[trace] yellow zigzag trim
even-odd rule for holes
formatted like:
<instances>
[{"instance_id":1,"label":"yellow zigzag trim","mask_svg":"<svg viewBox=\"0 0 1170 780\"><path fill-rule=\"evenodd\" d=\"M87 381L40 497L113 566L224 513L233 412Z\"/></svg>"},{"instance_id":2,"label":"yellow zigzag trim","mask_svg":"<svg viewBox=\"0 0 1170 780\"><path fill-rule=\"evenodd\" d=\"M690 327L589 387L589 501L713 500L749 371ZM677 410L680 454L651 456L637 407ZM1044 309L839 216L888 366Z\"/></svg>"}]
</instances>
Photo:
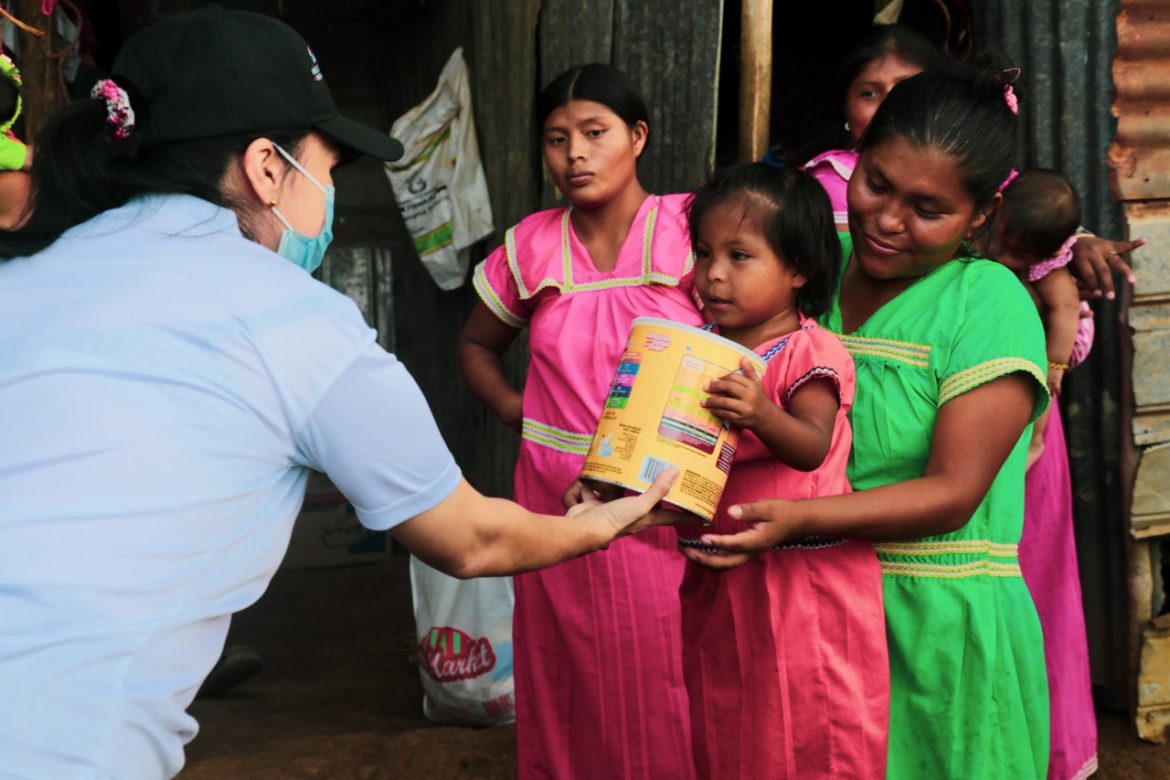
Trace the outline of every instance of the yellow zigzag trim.
<instances>
[{"instance_id":1,"label":"yellow zigzag trim","mask_svg":"<svg viewBox=\"0 0 1170 780\"><path fill-rule=\"evenodd\" d=\"M1022 577L1016 558L1018 554L1018 544L991 542L987 540L949 540L932 542L882 543L875 544L883 574L912 577L952 579L982 576L1003 577ZM977 560L956 564L926 563L887 559L884 555L927 556L957 555L984 555Z\"/></svg>"},{"instance_id":2,"label":"yellow zigzag trim","mask_svg":"<svg viewBox=\"0 0 1170 780\"><path fill-rule=\"evenodd\" d=\"M571 250L568 231L571 208L565 211L562 218L561 234L562 240L562 276L566 291L573 289L572 276Z\"/></svg>"},{"instance_id":3,"label":"yellow zigzag trim","mask_svg":"<svg viewBox=\"0 0 1170 780\"><path fill-rule=\"evenodd\" d=\"M552 435L566 440L586 443L587 444L591 442L593 438L592 434L585 434L577 433L558 428L535 420L530 418L523 418L523 427L532 429L536 431Z\"/></svg>"},{"instance_id":4,"label":"yellow zigzag trim","mask_svg":"<svg viewBox=\"0 0 1170 780\"><path fill-rule=\"evenodd\" d=\"M643 244L642 276L644 280L649 280L651 276L652 268L651 247L653 235L653 230L657 215L658 207L657 202L647 216L646 225L644 233Z\"/></svg>"},{"instance_id":5,"label":"yellow zigzag trim","mask_svg":"<svg viewBox=\"0 0 1170 780\"><path fill-rule=\"evenodd\" d=\"M1005 357L996 359L962 370L944 380L940 387L939 406L967 391L1001 376L1017 372L1024 372L1035 378L1042 387L1047 387L1047 376L1037 365L1026 359L1015 357Z\"/></svg>"},{"instance_id":6,"label":"yellow zigzag trim","mask_svg":"<svg viewBox=\"0 0 1170 780\"><path fill-rule=\"evenodd\" d=\"M562 236L562 258L564 285L561 290L565 292L591 291L641 285L652 282L674 286L678 284L678 279L653 271L652 258L652 244L658 209L656 204L647 215L643 239L643 253L640 276L610 279L576 285L572 279L572 261L571 244L569 238L569 222L571 209L566 210L562 218L561 232ZM545 279L533 294L547 285L555 285L554 281ZM688 263L694 265L689 255ZM689 271L689 267L684 269L684 274Z\"/></svg>"},{"instance_id":7,"label":"yellow zigzag trim","mask_svg":"<svg viewBox=\"0 0 1170 780\"><path fill-rule=\"evenodd\" d=\"M992 564L984 560L952 566L909 563L880 560L881 572L886 575L922 578L955 579L985 576L1000 577L1022 577L1018 564Z\"/></svg>"},{"instance_id":8,"label":"yellow zigzag trim","mask_svg":"<svg viewBox=\"0 0 1170 780\"><path fill-rule=\"evenodd\" d=\"M555 450L572 454L584 455L588 453L592 440L592 435L569 432L525 417L522 422L522 438L532 442Z\"/></svg>"},{"instance_id":9,"label":"yellow zigzag trim","mask_svg":"<svg viewBox=\"0 0 1170 780\"><path fill-rule=\"evenodd\" d=\"M517 285L519 295L523 300L531 299L548 286L557 289L564 293L593 291L643 285L650 283L677 286L680 280L667 274L654 271L652 261L652 245L658 209L656 205L647 216L643 239L643 253L641 274L633 277L614 278L580 284L574 283L572 275L572 254L569 236L569 221L572 209L566 209L561 218L562 282L546 276L530 291L526 286L520 272L514 233L515 227L509 228L505 234L505 247L507 262ZM689 273L693 265L693 253L688 253L683 274Z\"/></svg>"},{"instance_id":10,"label":"yellow zigzag trim","mask_svg":"<svg viewBox=\"0 0 1170 780\"><path fill-rule=\"evenodd\" d=\"M1018 552L1018 545L1014 544L996 543L985 540L950 540L950 541L890 543L876 543L873 548L880 554L916 556L926 556L952 554L984 554L995 557L1015 557Z\"/></svg>"},{"instance_id":11,"label":"yellow zigzag trim","mask_svg":"<svg viewBox=\"0 0 1170 780\"><path fill-rule=\"evenodd\" d=\"M523 278L520 272L516 255L515 236L515 225L506 231L505 236L505 245L507 261L518 288L519 296L523 299L527 299L531 297L524 284Z\"/></svg>"},{"instance_id":12,"label":"yellow zigzag trim","mask_svg":"<svg viewBox=\"0 0 1170 780\"><path fill-rule=\"evenodd\" d=\"M514 328L521 329L526 325L527 321L513 314L501 301L487 279L482 262L473 275L473 287L487 308L504 323Z\"/></svg>"},{"instance_id":13,"label":"yellow zigzag trim","mask_svg":"<svg viewBox=\"0 0 1170 780\"><path fill-rule=\"evenodd\" d=\"M890 359L920 368L927 368L932 346L884 339L877 339L855 336L840 336L839 338L853 356L862 355Z\"/></svg>"}]
</instances>

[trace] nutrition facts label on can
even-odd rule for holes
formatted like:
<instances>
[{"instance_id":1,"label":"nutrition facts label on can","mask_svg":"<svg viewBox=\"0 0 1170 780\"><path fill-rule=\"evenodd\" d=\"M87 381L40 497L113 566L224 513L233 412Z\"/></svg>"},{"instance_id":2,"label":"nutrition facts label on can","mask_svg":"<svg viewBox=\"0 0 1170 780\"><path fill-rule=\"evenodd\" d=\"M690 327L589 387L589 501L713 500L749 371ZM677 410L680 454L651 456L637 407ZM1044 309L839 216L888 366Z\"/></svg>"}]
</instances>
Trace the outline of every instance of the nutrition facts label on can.
<instances>
[{"instance_id":1,"label":"nutrition facts label on can","mask_svg":"<svg viewBox=\"0 0 1170 780\"><path fill-rule=\"evenodd\" d=\"M660 435L707 454L713 453L720 434L724 427L721 421L700 405L703 398L707 395L704 390L709 381L732 373L729 369L690 355L683 357L674 378L658 430Z\"/></svg>"}]
</instances>

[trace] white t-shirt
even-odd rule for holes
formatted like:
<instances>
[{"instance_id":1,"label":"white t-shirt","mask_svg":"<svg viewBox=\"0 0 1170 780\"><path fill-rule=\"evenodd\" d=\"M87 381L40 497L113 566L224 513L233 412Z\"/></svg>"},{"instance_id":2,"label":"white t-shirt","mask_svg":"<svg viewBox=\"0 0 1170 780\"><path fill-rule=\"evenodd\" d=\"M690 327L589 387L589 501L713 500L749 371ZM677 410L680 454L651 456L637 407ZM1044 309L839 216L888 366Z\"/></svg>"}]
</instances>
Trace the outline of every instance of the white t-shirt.
<instances>
[{"instance_id":1,"label":"white t-shirt","mask_svg":"<svg viewBox=\"0 0 1170 780\"><path fill-rule=\"evenodd\" d=\"M309 468L325 472L352 502L363 525L383 530L439 504L455 490L461 474L443 442L425 400L404 367L379 347L353 302L270 251L241 237L234 214L188 195L141 198L74 228L41 254L0 263L0 702L0 776L151 778L176 774L198 724L184 711L221 651L231 614L257 601L278 566L303 499Z\"/></svg>"}]
</instances>

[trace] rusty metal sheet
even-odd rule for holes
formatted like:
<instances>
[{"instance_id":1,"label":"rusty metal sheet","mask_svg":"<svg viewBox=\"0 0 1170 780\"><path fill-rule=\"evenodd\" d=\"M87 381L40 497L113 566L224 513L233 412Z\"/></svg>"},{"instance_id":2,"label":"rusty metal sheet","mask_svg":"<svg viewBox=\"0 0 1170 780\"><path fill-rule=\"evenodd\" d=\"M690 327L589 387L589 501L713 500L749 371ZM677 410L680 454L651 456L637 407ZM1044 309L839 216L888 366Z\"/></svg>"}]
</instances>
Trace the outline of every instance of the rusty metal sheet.
<instances>
[{"instance_id":1,"label":"rusty metal sheet","mask_svg":"<svg viewBox=\"0 0 1170 780\"><path fill-rule=\"evenodd\" d=\"M1170 2L1153 0L1122 0L1116 21L1117 51L1113 69L1116 93L1113 103L1113 114L1118 117L1117 136L1110 148L1109 157L1115 193L1119 199L1130 200L1170 197L1170 56Z\"/></svg>"}]
</instances>

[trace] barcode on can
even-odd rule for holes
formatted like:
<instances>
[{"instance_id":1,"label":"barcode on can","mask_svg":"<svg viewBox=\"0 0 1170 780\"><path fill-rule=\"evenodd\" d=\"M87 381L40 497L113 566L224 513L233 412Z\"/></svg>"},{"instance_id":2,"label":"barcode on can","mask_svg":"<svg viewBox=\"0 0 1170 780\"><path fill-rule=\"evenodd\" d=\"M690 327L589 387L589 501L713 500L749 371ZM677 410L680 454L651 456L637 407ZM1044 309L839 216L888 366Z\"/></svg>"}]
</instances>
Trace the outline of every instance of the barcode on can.
<instances>
[{"instance_id":1,"label":"barcode on can","mask_svg":"<svg viewBox=\"0 0 1170 780\"><path fill-rule=\"evenodd\" d=\"M657 475L666 469L675 465L667 461L651 456L646 456L643 461L641 468L638 474L638 480L648 483L651 483Z\"/></svg>"}]
</instances>

